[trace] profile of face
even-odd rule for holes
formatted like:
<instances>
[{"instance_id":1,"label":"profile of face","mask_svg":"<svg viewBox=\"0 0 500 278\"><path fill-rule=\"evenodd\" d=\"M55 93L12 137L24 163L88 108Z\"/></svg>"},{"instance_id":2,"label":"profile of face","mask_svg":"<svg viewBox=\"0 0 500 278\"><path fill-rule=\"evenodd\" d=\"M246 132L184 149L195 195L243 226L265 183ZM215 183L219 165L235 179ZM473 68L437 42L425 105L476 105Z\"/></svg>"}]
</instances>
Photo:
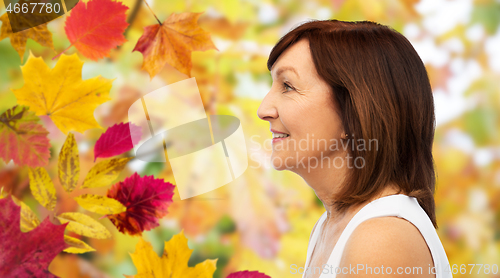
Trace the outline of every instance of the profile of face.
<instances>
[{"instance_id":1,"label":"profile of face","mask_svg":"<svg viewBox=\"0 0 500 278\"><path fill-rule=\"evenodd\" d=\"M317 73L310 51L308 39L302 39L286 49L278 58L271 69L272 87L263 100L258 110L258 117L270 123L270 129L273 134L271 159L273 167L278 170L288 169L300 175L305 170L309 172L313 169L328 167L326 157L330 158L330 165L336 157L345 157L342 148L332 148L332 142L339 142L344 131L341 124L340 112L333 101L332 89ZM325 161L321 166L321 159Z\"/></svg>"}]
</instances>

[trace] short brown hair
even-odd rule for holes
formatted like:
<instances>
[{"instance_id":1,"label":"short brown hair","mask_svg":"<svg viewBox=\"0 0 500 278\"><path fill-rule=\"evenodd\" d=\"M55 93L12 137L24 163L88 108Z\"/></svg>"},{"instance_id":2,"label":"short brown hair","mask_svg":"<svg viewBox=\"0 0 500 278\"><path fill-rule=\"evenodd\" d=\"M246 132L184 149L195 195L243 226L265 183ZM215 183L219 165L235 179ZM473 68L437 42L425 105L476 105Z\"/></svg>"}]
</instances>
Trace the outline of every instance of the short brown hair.
<instances>
[{"instance_id":1,"label":"short brown hair","mask_svg":"<svg viewBox=\"0 0 500 278\"><path fill-rule=\"evenodd\" d=\"M319 76L332 87L334 96L332 100L340 110L344 131L356 142L361 139L365 142L376 139L378 143L378 150L369 150L356 148L348 148L351 156L364 158L365 166L360 169L353 167L336 197L334 205L339 211L343 211L352 205L367 201L390 183L395 183L403 193L416 198L429 217L435 228L437 228L434 197L435 183L435 174L432 152L435 124L433 96L428 76L424 64L411 44L404 36L389 27L369 21L355 22L346 22L335 20L312 20L296 27L281 38L271 51L267 64L269 71L283 51L303 38L308 40L312 58Z\"/></svg>"}]
</instances>

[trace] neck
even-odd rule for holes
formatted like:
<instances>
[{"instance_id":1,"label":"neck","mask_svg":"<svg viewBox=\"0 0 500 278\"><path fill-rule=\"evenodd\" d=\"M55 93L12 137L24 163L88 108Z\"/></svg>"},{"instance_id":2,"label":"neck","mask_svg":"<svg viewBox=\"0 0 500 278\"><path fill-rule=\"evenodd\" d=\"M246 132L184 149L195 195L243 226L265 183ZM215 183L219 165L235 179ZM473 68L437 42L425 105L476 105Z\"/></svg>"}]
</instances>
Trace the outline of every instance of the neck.
<instances>
[{"instance_id":1,"label":"neck","mask_svg":"<svg viewBox=\"0 0 500 278\"><path fill-rule=\"evenodd\" d=\"M343 184L349 169L345 167L339 168L332 167L332 168L324 167L326 168L316 167L318 168L301 171L296 171L315 192L315 193L325 208L327 213L327 217L326 221L333 224L348 221L363 207L372 201L382 197L399 193L398 188L395 184L389 184L377 194L365 202L351 206L342 212L338 211L334 205L335 201L334 196Z\"/></svg>"}]
</instances>

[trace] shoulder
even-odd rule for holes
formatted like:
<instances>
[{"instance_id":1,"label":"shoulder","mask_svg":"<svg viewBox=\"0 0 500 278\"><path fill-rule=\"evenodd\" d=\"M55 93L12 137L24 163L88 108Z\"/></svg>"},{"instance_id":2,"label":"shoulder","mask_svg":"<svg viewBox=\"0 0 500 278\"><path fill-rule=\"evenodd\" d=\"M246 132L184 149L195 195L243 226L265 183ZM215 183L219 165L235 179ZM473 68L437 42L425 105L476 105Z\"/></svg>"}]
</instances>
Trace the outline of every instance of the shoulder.
<instances>
[{"instance_id":1,"label":"shoulder","mask_svg":"<svg viewBox=\"0 0 500 278\"><path fill-rule=\"evenodd\" d=\"M365 220L359 225L356 228L350 236L345 246L340 266L356 265L361 264L365 266L378 267L390 267L392 271L392 275L397 276L396 271L400 266L402 271L408 267L413 270L411 274L420 274L413 276L405 273L405 277L435 277L430 275L428 269L433 266L432 256L425 240L418 229L410 222L402 218L394 217L379 217ZM370 273L359 272L355 277L371 277ZM339 277L349 277L349 275L339 275ZM381 277L392 277L386 274ZM360 275L364 273L368 275Z\"/></svg>"}]
</instances>

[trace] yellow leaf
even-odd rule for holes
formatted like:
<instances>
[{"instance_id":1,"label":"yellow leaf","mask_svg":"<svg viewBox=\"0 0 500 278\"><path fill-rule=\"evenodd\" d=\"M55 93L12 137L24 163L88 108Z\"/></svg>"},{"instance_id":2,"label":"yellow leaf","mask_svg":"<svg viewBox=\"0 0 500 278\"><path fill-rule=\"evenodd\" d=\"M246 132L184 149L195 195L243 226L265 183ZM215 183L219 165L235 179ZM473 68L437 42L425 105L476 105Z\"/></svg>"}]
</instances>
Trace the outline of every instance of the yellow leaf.
<instances>
[{"instance_id":1,"label":"yellow leaf","mask_svg":"<svg viewBox=\"0 0 500 278\"><path fill-rule=\"evenodd\" d=\"M74 232L80 235L98 239L105 239L111 237L111 233L100 223L95 220L89 216L81 213L73 212L63 213L56 217L61 221L62 224L70 222L69 223L66 228L70 231Z\"/></svg>"},{"instance_id":2,"label":"yellow leaf","mask_svg":"<svg viewBox=\"0 0 500 278\"><path fill-rule=\"evenodd\" d=\"M77 54L69 55L62 55L54 68L50 69L40 57L35 57L30 53L29 58L25 65L21 67L25 82L23 88L12 90L16 96L18 104L27 106L38 115L48 115L59 129L66 134L71 130L75 130L82 133L86 130L92 128L100 128L93 115L95 108L104 102L110 100L109 95L113 80L109 80L99 76L86 80L81 79L83 62L78 58Z\"/></svg>"},{"instance_id":3,"label":"yellow leaf","mask_svg":"<svg viewBox=\"0 0 500 278\"><path fill-rule=\"evenodd\" d=\"M118 201L114 199L103 196L97 195L88 194L84 194L75 198L78 204L87 210L100 214L104 215L117 214L126 211L126 207Z\"/></svg>"},{"instance_id":4,"label":"yellow leaf","mask_svg":"<svg viewBox=\"0 0 500 278\"><path fill-rule=\"evenodd\" d=\"M21 231L24 232L28 232L32 230L37 227L40 223L39 219L38 218L35 214L25 203L13 196L11 196L13 200L17 205L21 206L20 219L21 217L20 225Z\"/></svg>"},{"instance_id":5,"label":"yellow leaf","mask_svg":"<svg viewBox=\"0 0 500 278\"><path fill-rule=\"evenodd\" d=\"M8 197L8 193L3 190L3 187L0 187L0 199Z\"/></svg>"},{"instance_id":6,"label":"yellow leaf","mask_svg":"<svg viewBox=\"0 0 500 278\"><path fill-rule=\"evenodd\" d=\"M107 186L111 184L118 176L125 166L128 161L132 159L132 157L125 158L118 158L108 159L100 162L93 166L87 175L83 183L82 188L93 188Z\"/></svg>"},{"instance_id":7,"label":"yellow leaf","mask_svg":"<svg viewBox=\"0 0 500 278\"><path fill-rule=\"evenodd\" d=\"M95 251L96 250L84 242L80 240L70 236L64 235L64 241L71 246L63 250L64 251L68 253L80 254L83 253Z\"/></svg>"},{"instance_id":8,"label":"yellow leaf","mask_svg":"<svg viewBox=\"0 0 500 278\"><path fill-rule=\"evenodd\" d=\"M145 278L163 277L182 278L187 277L212 278L216 268L217 259L211 260L208 259L201 263L199 263L194 267L188 267L188 261L193 251L188 248L187 239L184 235L183 231L173 236L171 240L165 243L163 255L160 259L154 251L150 243L145 241L141 237L137 244L135 252L130 254L139 274L126 277Z\"/></svg>"},{"instance_id":9,"label":"yellow leaf","mask_svg":"<svg viewBox=\"0 0 500 278\"><path fill-rule=\"evenodd\" d=\"M60 152L58 162L58 173L61 184L66 191L67 192L72 192L76 188L79 177L80 168L79 163L79 156L77 144L73 134L69 133L63 146Z\"/></svg>"},{"instance_id":10,"label":"yellow leaf","mask_svg":"<svg viewBox=\"0 0 500 278\"><path fill-rule=\"evenodd\" d=\"M55 188L52 181L44 167L38 167L36 169L28 168L29 174L30 184L30 188L33 195L36 200L43 206L49 210L54 210L57 201Z\"/></svg>"},{"instance_id":11,"label":"yellow leaf","mask_svg":"<svg viewBox=\"0 0 500 278\"><path fill-rule=\"evenodd\" d=\"M45 23L28 29L20 32L13 33L12 29L7 13L5 13L0 17L0 21L2 21L2 25L0 31L0 41L7 37L10 37L10 42L13 47L18 53L21 59L21 63L23 62L24 54L26 47L27 39L29 38L39 43L40 45L54 49L52 38L52 34L47 28L47 24Z\"/></svg>"}]
</instances>

